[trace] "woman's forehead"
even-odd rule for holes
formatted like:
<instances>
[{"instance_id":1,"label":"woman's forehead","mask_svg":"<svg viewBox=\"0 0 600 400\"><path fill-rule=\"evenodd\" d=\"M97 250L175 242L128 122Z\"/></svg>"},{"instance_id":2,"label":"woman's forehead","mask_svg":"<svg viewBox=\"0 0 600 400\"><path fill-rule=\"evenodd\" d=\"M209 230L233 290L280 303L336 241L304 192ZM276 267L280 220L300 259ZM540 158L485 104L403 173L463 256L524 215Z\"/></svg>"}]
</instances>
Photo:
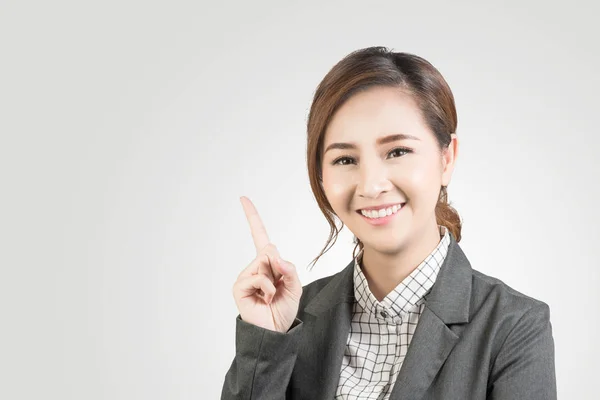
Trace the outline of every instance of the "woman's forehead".
<instances>
[{"instance_id":1,"label":"woman's forehead","mask_svg":"<svg viewBox=\"0 0 600 400\"><path fill-rule=\"evenodd\" d=\"M377 144L379 140L393 134L401 134L405 135L404 139L409 140L411 136L423 141L427 140L428 128L424 121L421 111L412 96L395 88L375 88L355 95L349 99L337 110L326 129L324 143L326 148L333 142L352 142L356 145L367 144Z\"/></svg>"}]
</instances>

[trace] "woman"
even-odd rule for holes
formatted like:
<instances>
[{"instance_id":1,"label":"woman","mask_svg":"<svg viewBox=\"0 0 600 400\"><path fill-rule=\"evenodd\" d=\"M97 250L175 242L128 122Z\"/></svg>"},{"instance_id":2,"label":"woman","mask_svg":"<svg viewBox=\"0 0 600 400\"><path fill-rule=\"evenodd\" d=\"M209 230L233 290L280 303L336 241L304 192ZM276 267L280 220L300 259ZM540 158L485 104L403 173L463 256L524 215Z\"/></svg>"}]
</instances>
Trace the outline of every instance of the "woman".
<instances>
[{"instance_id":1,"label":"woman","mask_svg":"<svg viewBox=\"0 0 600 400\"><path fill-rule=\"evenodd\" d=\"M336 217L355 234L356 247L351 262L340 272L302 287L294 265L281 259L249 198L241 197L258 255L240 274L232 290L240 314L236 322L236 355L223 383L222 399L512 399L556 399L553 335L547 304L518 292L501 281L473 269L459 245L462 224L456 211L448 204L446 191L458 156L457 119L453 95L442 75L428 62L413 54L395 53L379 46L353 52L333 67L317 88L308 119L308 169L313 193L331 228L328 242L314 262L334 243L341 228L336 227Z\"/></svg>"}]
</instances>

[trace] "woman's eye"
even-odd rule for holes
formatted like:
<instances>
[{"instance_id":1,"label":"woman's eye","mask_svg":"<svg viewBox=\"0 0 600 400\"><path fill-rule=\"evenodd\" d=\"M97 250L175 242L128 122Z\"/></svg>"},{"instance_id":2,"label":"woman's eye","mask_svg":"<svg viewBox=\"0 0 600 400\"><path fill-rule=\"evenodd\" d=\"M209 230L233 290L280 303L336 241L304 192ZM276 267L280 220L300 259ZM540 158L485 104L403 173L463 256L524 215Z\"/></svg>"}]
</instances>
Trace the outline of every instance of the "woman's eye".
<instances>
[{"instance_id":1,"label":"woman's eye","mask_svg":"<svg viewBox=\"0 0 600 400\"><path fill-rule=\"evenodd\" d=\"M348 164L342 163L342 161L347 160L353 161L353 159L349 157L341 157L337 159L331 164L334 165L350 165Z\"/></svg>"},{"instance_id":2,"label":"woman's eye","mask_svg":"<svg viewBox=\"0 0 600 400\"><path fill-rule=\"evenodd\" d=\"M402 155L405 154L410 153L413 151L407 148L406 148L398 147L400 148L395 148L391 150L388 154L388 156L394 154L398 154L398 156L396 157L390 157L393 158L397 158ZM348 163L343 162L345 161L355 162L354 158L345 156L343 157L338 158L332 162L332 165L351 165Z\"/></svg>"},{"instance_id":3,"label":"woman's eye","mask_svg":"<svg viewBox=\"0 0 600 400\"><path fill-rule=\"evenodd\" d=\"M392 150L387 154L391 154L399 152L402 153L410 153L411 151L410 149L404 148L396 148Z\"/></svg>"}]
</instances>

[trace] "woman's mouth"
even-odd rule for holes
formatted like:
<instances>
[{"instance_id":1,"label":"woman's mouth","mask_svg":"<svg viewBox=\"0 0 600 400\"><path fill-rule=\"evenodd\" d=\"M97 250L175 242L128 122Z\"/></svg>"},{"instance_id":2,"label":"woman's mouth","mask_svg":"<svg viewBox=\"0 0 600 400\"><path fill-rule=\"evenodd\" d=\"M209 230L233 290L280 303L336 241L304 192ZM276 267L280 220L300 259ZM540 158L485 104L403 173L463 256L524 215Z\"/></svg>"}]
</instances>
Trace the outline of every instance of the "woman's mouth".
<instances>
[{"instance_id":1,"label":"woman's mouth","mask_svg":"<svg viewBox=\"0 0 600 400\"><path fill-rule=\"evenodd\" d=\"M358 210L357 212L364 220L370 224L375 226L384 225L392 221L395 216L403 209L406 203L401 203L400 205L396 205L392 207L389 207L386 209L367 211Z\"/></svg>"}]
</instances>

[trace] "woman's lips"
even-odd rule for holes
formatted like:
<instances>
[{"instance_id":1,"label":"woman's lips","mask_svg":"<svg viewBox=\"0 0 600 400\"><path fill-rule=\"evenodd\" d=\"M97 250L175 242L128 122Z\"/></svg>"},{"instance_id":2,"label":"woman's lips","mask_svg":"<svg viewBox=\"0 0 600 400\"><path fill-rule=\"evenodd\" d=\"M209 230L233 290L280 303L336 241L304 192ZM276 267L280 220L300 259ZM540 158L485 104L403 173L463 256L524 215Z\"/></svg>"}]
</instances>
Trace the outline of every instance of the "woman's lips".
<instances>
[{"instance_id":1,"label":"woman's lips","mask_svg":"<svg viewBox=\"0 0 600 400\"><path fill-rule=\"evenodd\" d=\"M401 208L396 212L381 218L370 218L365 216L359 211L356 212L367 222L372 225L377 226L383 225L387 224L392 221L394 217L398 215L404 208L406 203L403 203Z\"/></svg>"}]
</instances>

